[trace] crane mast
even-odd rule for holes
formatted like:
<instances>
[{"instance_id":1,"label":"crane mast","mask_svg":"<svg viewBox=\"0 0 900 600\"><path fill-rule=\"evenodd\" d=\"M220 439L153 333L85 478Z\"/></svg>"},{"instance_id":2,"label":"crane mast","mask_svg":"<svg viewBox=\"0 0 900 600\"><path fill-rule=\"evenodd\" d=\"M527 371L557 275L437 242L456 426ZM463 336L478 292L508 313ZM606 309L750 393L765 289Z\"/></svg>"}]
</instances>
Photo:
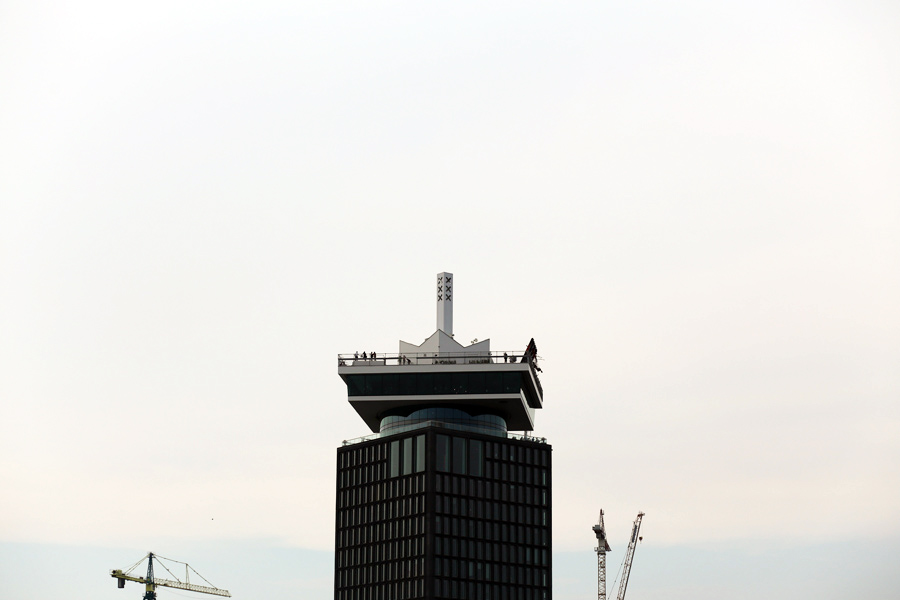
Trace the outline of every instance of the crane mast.
<instances>
[{"instance_id":1,"label":"crane mast","mask_svg":"<svg viewBox=\"0 0 900 600\"><path fill-rule=\"evenodd\" d=\"M604 522L604 513L601 508L598 524L594 525L592 529L596 535L598 544L595 550L597 554L598 564L598 600L606 600L606 552L611 550L606 537L606 532Z\"/></svg>"},{"instance_id":2,"label":"crane mast","mask_svg":"<svg viewBox=\"0 0 900 600\"><path fill-rule=\"evenodd\" d=\"M617 600L624 600L626 590L634 555L636 544L640 539L639 534L640 526L644 512L639 512L633 526L631 537L626 553L620 586L617 598Z\"/></svg>"}]
</instances>

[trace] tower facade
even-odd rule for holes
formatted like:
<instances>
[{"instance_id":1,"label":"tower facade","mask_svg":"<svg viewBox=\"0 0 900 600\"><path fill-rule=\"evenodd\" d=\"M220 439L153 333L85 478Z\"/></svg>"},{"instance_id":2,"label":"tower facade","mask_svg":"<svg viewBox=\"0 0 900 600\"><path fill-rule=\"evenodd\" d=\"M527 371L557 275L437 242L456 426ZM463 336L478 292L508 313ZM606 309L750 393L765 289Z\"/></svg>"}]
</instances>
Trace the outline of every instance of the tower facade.
<instances>
[{"instance_id":1,"label":"tower facade","mask_svg":"<svg viewBox=\"0 0 900 600\"><path fill-rule=\"evenodd\" d=\"M543 394L538 376L537 353L533 339L524 351L491 352L489 339L464 347L452 338L452 313L445 312L452 297L439 299L437 331L420 346L401 342L397 354L339 355L338 371L348 388L348 400L374 434L345 442L337 451L335 574L335 600L463 599L468 600L551 600L552 545L551 446L543 439L524 434L533 430L535 410L542 408ZM440 273L439 286L452 284L452 274Z\"/></svg>"}]
</instances>

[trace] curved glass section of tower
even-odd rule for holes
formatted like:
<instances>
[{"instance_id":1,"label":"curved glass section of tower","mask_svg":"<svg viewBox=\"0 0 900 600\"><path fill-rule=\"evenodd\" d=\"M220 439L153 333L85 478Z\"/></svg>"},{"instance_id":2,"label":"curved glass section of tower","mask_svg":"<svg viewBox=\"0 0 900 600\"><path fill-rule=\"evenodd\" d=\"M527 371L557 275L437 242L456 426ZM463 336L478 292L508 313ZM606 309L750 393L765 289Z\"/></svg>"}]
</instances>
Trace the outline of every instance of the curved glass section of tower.
<instances>
[{"instance_id":1,"label":"curved glass section of tower","mask_svg":"<svg viewBox=\"0 0 900 600\"><path fill-rule=\"evenodd\" d=\"M507 433L507 423L502 417L491 414L472 414L458 408L438 407L429 407L416 410L407 415L399 414L388 415L381 419L379 432L382 436L389 435L420 428L426 426L442 426L452 429L505 437Z\"/></svg>"}]
</instances>

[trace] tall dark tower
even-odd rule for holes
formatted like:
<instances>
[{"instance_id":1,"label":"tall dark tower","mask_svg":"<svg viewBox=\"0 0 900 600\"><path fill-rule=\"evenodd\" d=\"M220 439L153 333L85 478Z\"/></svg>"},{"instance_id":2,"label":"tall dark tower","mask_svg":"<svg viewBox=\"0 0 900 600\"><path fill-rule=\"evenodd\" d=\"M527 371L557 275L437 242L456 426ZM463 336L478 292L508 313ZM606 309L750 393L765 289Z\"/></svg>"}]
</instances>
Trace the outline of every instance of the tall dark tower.
<instances>
[{"instance_id":1,"label":"tall dark tower","mask_svg":"<svg viewBox=\"0 0 900 600\"><path fill-rule=\"evenodd\" d=\"M551 446L543 439L509 431L532 432L535 410L542 407L543 394L538 376L537 349L532 339L524 351L491 352L489 339L463 347L452 336L452 273L437 275L438 330L418 346L401 341L397 354L339 355L338 373L347 385L349 402L374 434L343 442L337 453L335 573L335 600L461 599L466 600L551 600Z\"/></svg>"}]
</instances>

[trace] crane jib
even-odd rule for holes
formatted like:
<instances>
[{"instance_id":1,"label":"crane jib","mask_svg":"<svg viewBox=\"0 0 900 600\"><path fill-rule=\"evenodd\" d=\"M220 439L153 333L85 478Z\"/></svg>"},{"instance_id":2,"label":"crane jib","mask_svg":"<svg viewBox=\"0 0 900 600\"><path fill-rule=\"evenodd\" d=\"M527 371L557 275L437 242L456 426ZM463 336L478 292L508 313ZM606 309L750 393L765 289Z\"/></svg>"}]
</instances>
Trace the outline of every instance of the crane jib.
<instances>
[{"instance_id":1,"label":"crane jib","mask_svg":"<svg viewBox=\"0 0 900 600\"><path fill-rule=\"evenodd\" d=\"M169 559L164 560L184 564L186 581L159 578L154 576L154 558L158 561L160 557L149 552L143 559L125 571L119 569L110 571L110 575L117 579L118 587L123 589L127 580L146 585L145 600L155 600L156 596L155 587L167 587L226 597L232 597L228 590L217 588L211 585L206 586L193 584L187 581L188 570L192 571L202 579L208 583L200 574L186 563ZM148 559L147 575L144 577L130 574L144 559ZM158 563L171 574L173 572L163 563Z\"/></svg>"},{"instance_id":2,"label":"crane jib","mask_svg":"<svg viewBox=\"0 0 900 600\"><path fill-rule=\"evenodd\" d=\"M633 526L633 530L630 542L626 551L624 562L622 577L618 594L617 600L624 600L634 556L635 549L642 519L645 513L639 512Z\"/></svg>"}]
</instances>

